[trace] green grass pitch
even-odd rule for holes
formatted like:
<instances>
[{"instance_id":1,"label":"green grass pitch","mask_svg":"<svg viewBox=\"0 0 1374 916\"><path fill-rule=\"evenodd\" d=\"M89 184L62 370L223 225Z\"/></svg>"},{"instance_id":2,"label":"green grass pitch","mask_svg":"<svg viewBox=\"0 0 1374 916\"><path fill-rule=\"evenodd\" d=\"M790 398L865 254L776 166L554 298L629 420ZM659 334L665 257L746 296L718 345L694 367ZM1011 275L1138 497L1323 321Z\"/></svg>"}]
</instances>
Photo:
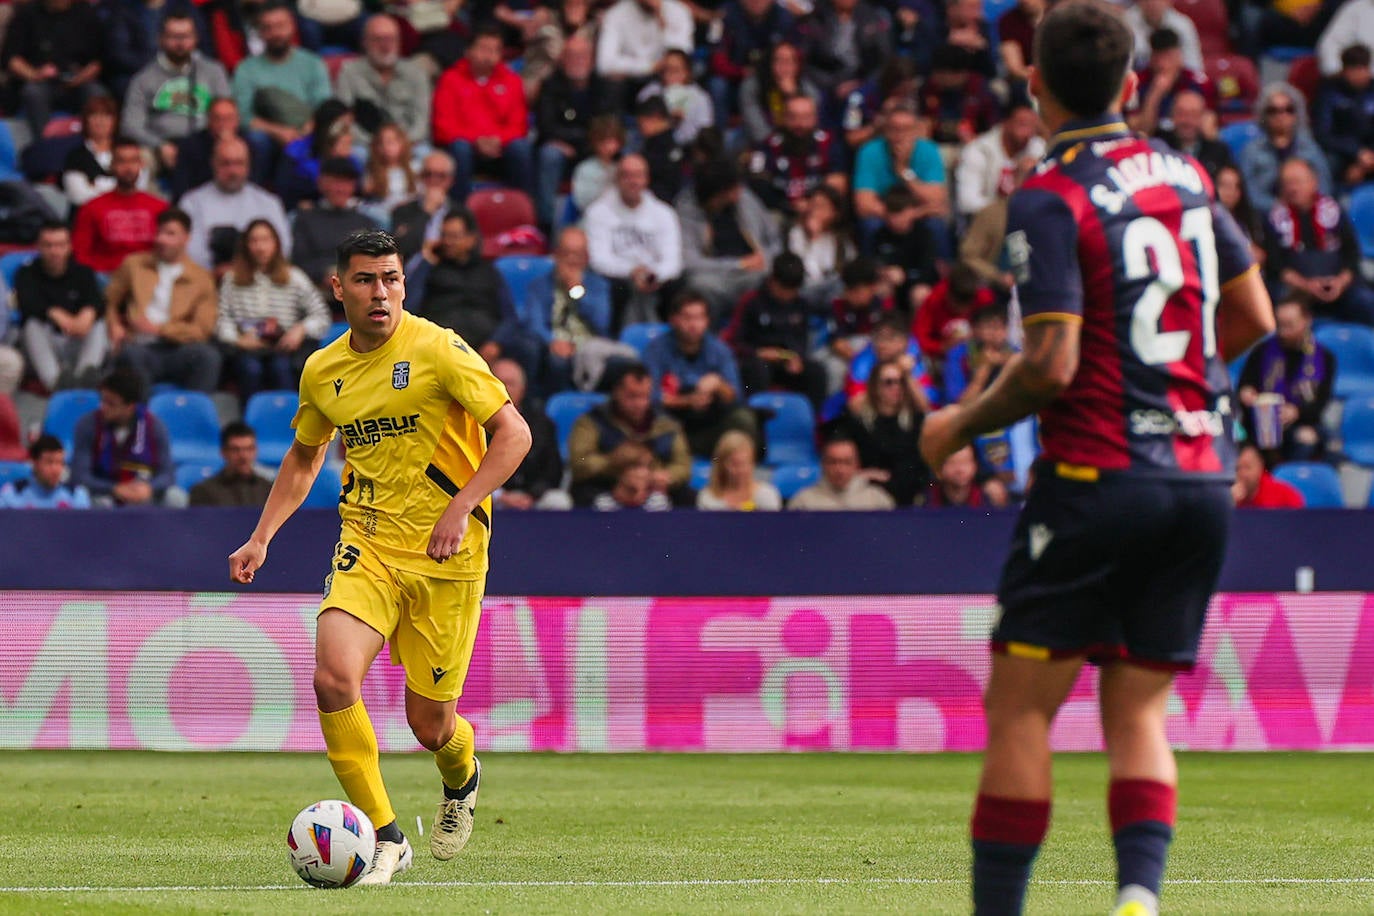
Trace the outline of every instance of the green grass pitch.
<instances>
[{"instance_id":1,"label":"green grass pitch","mask_svg":"<svg viewBox=\"0 0 1374 916\"><path fill-rule=\"evenodd\" d=\"M340 794L323 755L0 752L0 913L282 913L288 911L418 913L959 913L968 911L966 821L979 759L966 755L486 755L476 832L466 852L448 864L434 861L414 828L417 813L429 820L439 783L429 754L388 756L383 766L403 827L416 845L416 866L392 887L317 892L298 881L286 862L284 835L293 815L311 801ZM1183 754L1180 827L1163 902L1168 913L1374 913L1374 755ZM1029 913L1106 913L1113 897L1111 852L1104 824L1105 765L1100 755L1068 755L1056 762L1058 789L1051 837L1038 862Z\"/></svg>"}]
</instances>

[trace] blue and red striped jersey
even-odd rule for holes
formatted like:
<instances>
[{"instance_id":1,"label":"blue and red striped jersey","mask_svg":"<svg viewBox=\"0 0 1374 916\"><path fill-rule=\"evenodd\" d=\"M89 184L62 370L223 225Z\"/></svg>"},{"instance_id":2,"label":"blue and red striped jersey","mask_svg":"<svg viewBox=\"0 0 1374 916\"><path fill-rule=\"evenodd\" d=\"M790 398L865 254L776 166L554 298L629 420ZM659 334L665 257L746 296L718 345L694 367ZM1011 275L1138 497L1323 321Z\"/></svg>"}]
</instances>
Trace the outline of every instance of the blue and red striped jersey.
<instances>
[{"instance_id":1,"label":"blue and red striped jersey","mask_svg":"<svg viewBox=\"0 0 1374 916\"><path fill-rule=\"evenodd\" d=\"M1082 321L1080 362L1072 384L1040 414L1043 457L1049 461L1156 477L1229 477L1234 472L1233 416L1229 377L1217 344L1216 313L1223 286L1255 267L1248 242L1225 209L1216 203L1210 179L1199 163L1162 143L1133 135L1117 115L1070 124L1052 140L1048 155L1009 201L1007 249L1024 326L1047 320Z\"/></svg>"}]
</instances>

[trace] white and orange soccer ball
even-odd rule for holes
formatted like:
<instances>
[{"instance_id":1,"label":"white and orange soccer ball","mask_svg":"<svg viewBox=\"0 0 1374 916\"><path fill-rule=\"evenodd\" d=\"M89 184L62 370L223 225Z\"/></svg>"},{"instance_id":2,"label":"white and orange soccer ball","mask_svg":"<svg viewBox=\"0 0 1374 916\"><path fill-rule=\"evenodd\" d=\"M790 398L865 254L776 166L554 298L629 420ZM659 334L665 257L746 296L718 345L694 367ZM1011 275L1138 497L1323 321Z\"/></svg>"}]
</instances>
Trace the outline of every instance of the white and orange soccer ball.
<instances>
[{"instance_id":1,"label":"white and orange soccer ball","mask_svg":"<svg viewBox=\"0 0 1374 916\"><path fill-rule=\"evenodd\" d=\"M372 861L376 845L375 829L367 815L346 801L324 800L305 808L294 819L287 837L289 860L296 873L311 886L322 888L342 888L351 886L366 873Z\"/></svg>"}]
</instances>

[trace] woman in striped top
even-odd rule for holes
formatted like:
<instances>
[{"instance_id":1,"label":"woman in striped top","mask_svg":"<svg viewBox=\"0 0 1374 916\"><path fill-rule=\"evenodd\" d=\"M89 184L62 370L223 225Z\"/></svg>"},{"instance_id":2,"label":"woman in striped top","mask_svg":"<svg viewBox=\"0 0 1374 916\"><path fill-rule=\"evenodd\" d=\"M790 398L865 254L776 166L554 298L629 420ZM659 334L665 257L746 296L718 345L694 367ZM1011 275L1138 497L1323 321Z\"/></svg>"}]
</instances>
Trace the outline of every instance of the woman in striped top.
<instances>
[{"instance_id":1,"label":"woman in striped top","mask_svg":"<svg viewBox=\"0 0 1374 916\"><path fill-rule=\"evenodd\" d=\"M320 293L304 272L289 263L282 252L281 241L270 221L254 220L239 237L231 267L221 282L217 337L228 348L230 365L243 402L260 390L296 389L305 360L330 326L330 314Z\"/></svg>"}]
</instances>

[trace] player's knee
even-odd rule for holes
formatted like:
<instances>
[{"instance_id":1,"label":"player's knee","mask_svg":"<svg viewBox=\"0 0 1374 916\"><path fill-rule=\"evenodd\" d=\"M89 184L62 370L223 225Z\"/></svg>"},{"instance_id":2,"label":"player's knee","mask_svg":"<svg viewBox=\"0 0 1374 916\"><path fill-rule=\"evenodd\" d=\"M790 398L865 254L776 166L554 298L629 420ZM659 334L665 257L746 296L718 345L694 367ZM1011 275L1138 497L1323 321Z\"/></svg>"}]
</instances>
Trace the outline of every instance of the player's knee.
<instances>
[{"instance_id":1,"label":"player's knee","mask_svg":"<svg viewBox=\"0 0 1374 916\"><path fill-rule=\"evenodd\" d=\"M445 745L452 736L453 730L452 725L438 718L411 716L409 720L409 724L416 739L421 746L430 751L437 751Z\"/></svg>"},{"instance_id":2,"label":"player's knee","mask_svg":"<svg viewBox=\"0 0 1374 916\"><path fill-rule=\"evenodd\" d=\"M317 666L314 675L313 683L318 709L332 712L344 709L356 702L361 692L361 683L353 677L325 666Z\"/></svg>"}]
</instances>

